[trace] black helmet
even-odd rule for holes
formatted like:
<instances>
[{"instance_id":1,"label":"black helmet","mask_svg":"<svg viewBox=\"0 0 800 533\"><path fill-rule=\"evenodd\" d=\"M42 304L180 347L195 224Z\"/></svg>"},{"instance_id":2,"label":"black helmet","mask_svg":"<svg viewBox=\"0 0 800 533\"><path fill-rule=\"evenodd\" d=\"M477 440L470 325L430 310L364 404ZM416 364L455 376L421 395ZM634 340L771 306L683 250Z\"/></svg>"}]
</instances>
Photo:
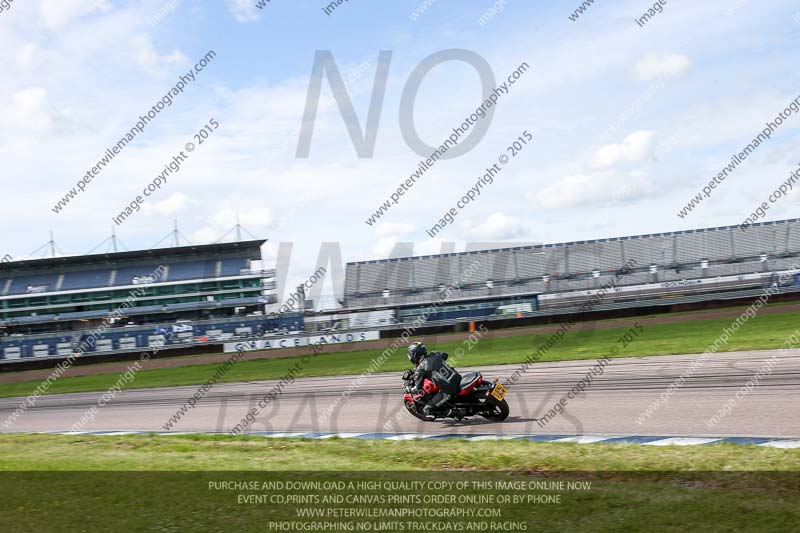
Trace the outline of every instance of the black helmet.
<instances>
[{"instance_id":1,"label":"black helmet","mask_svg":"<svg viewBox=\"0 0 800 533\"><path fill-rule=\"evenodd\" d=\"M417 365L422 358L428 354L427 349L424 343L419 342L415 342L410 344L408 348L407 353L408 358L412 364Z\"/></svg>"}]
</instances>

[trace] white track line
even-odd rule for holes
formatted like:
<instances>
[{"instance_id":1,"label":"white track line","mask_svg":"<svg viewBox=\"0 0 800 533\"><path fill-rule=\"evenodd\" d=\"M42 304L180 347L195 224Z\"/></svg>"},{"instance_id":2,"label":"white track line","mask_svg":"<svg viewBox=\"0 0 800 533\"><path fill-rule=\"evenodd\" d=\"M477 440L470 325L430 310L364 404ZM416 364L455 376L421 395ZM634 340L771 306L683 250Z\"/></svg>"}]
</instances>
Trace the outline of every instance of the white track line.
<instances>
[{"instance_id":1,"label":"white track line","mask_svg":"<svg viewBox=\"0 0 800 533\"><path fill-rule=\"evenodd\" d=\"M384 440L393 440L397 441L406 440L411 440L421 438L425 438L429 436L427 435L405 434L397 435L390 437L388 437Z\"/></svg>"},{"instance_id":2,"label":"white track line","mask_svg":"<svg viewBox=\"0 0 800 533\"><path fill-rule=\"evenodd\" d=\"M271 438L285 438L298 437L309 434L309 432L295 432L293 433L283 433L261 434L253 434L243 433L240 435L247 436L255 436Z\"/></svg>"},{"instance_id":3,"label":"white track line","mask_svg":"<svg viewBox=\"0 0 800 533\"><path fill-rule=\"evenodd\" d=\"M644 443L642 445L659 446L669 446L671 445L682 446L701 445L716 442L722 440L721 438L706 438L684 437L675 437Z\"/></svg>"},{"instance_id":4,"label":"white track line","mask_svg":"<svg viewBox=\"0 0 800 533\"><path fill-rule=\"evenodd\" d=\"M551 442L568 443L572 443L587 444L599 442L611 439L616 437L610 436L571 436L573 437L568 437L551 441Z\"/></svg>"},{"instance_id":5,"label":"white track line","mask_svg":"<svg viewBox=\"0 0 800 533\"><path fill-rule=\"evenodd\" d=\"M760 444L759 446L778 448L787 449L800 448L800 440L784 440L780 441L772 441Z\"/></svg>"}]
</instances>

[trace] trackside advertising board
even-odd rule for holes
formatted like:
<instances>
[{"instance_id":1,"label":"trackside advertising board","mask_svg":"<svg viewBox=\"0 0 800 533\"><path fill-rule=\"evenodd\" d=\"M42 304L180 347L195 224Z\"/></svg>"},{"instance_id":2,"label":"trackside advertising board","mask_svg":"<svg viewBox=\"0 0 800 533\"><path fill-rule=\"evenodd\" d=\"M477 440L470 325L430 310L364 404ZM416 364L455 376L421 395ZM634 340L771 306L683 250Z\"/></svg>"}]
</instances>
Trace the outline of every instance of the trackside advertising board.
<instances>
[{"instance_id":1,"label":"trackside advertising board","mask_svg":"<svg viewBox=\"0 0 800 533\"><path fill-rule=\"evenodd\" d=\"M240 348L246 351L265 350L282 348L303 347L316 345L349 343L380 339L379 331L369 331L367 332L358 332L335 334L304 336L274 338L228 343L223 344L225 353L238 351Z\"/></svg>"}]
</instances>

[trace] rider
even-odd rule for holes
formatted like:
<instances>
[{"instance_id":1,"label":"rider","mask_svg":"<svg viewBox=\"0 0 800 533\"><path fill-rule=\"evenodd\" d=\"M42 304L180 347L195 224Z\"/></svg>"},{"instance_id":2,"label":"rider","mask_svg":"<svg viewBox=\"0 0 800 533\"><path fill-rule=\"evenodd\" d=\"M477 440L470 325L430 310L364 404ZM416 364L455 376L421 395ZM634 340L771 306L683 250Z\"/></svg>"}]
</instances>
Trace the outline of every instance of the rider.
<instances>
[{"instance_id":1,"label":"rider","mask_svg":"<svg viewBox=\"0 0 800 533\"><path fill-rule=\"evenodd\" d=\"M415 342L408 346L407 356L416 369L416 380L414 392L418 393L423 391L423 384L426 377L439 387L439 391L426 404L423 410L424 414L429 417L442 416L453 416L460 418L464 416L462 410L449 408L441 409L453 395L457 394L460 388L461 376L457 371L445 363L448 357L448 353L440 352L434 352L428 353L425 343Z\"/></svg>"}]
</instances>

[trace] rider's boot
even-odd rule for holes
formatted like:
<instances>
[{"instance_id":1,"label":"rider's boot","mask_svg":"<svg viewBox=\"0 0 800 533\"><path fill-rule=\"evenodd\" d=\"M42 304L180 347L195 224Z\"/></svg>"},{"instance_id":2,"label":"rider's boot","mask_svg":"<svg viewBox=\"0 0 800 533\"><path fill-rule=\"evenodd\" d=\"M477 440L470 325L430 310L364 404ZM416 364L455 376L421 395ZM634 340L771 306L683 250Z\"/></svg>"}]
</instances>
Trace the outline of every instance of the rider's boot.
<instances>
[{"instance_id":1,"label":"rider's boot","mask_svg":"<svg viewBox=\"0 0 800 533\"><path fill-rule=\"evenodd\" d=\"M453 417L460 421L466 416L466 410L457 408L452 408L449 413L448 416Z\"/></svg>"}]
</instances>

